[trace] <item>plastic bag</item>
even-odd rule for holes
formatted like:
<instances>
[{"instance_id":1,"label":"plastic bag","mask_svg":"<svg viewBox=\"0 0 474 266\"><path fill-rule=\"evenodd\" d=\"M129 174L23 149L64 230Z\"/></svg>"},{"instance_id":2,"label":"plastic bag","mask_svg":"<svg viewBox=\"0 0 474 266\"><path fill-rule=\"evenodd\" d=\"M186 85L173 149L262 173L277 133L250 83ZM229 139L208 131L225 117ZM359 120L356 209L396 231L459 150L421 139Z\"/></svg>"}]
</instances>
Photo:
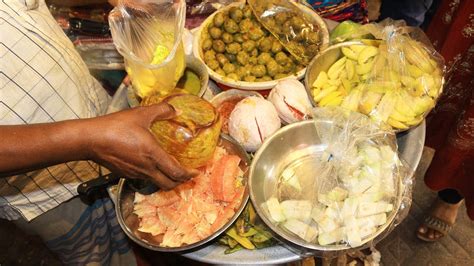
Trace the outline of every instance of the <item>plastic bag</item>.
<instances>
[{"instance_id":1,"label":"plastic bag","mask_svg":"<svg viewBox=\"0 0 474 266\"><path fill-rule=\"evenodd\" d=\"M251 7L254 14L263 26L276 37L287 50L302 64L307 65L311 60L320 50L323 39L322 30L318 21L313 16L301 11L292 1L278 0L248 0L248 3Z\"/></svg>"},{"instance_id":2,"label":"plastic bag","mask_svg":"<svg viewBox=\"0 0 474 266\"><path fill-rule=\"evenodd\" d=\"M126 69L130 77L136 94L142 98L155 94L166 95L172 91L183 74L185 67L185 56L182 41L182 35L185 19L185 1L159 0L141 0L135 1L123 0L110 12L109 21L113 40L118 50L125 58Z\"/></svg>"},{"instance_id":3,"label":"plastic bag","mask_svg":"<svg viewBox=\"0 0 474 266\"><path fill-rule=\"evenodd\" d=\"M385 232L395 226L405 217L411 201L412 176L397 155L397 144L394 132L383 130L368 117L362 114L348 111L338 107L316 108L312 111L317 132L317 137L321 142L323 149L320 153L316 153L311 162L292 161L278 173L277 192L265 203L270 217L280 217L275 222L290 234L297 236L304 243L315 244L314 249L340 251L347 251L352 248L362 248L377 242L385 236ZM325 252L313 255L329 256ZM311 169L301 170L312 165ZM271 214L280 211L280 215Z\"/></svg>"},{"instance_id":4,"label":"plastic bag","mask_svg":"<svg viewBox=\"0 0 474 266\"><path fill-rule=\"evenodd\" d=\"M398 132L419 125L434 106L442 90L444 82L445 65L442 56L434 50L426 36L419 28L409 27L400 21L393 21L389 20L379 24L369 24L361 26L357 30L337 37L336 41L355 40L361 40L361 42L347 42L332 46L318 59L324 64L308 83L312 85L312 97L317 106L341 106L347 109L363 113L380 122L388 124Z\"/></svg>"}]
</instances>

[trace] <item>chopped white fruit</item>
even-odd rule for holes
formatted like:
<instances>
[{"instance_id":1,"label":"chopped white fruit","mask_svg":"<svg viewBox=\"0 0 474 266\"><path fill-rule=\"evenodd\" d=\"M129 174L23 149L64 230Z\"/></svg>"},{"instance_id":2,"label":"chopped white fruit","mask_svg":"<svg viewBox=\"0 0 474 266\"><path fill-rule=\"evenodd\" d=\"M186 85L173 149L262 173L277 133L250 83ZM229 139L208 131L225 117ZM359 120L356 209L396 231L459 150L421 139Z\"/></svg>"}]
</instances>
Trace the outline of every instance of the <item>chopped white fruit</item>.
<instances>
[{"instance_id":1,"label":"chopped white fruit","mask_svg":"<svg viewBox=\"0 0 474 266\"><path fill-rule=\"evenodd\" d=\"M371 165L377 163L379 163L381 159L381 155L379 149L376 147L370 145L366 145L359 151L359 155L361 155L363 159L366 164Z\"/></svg>"},{"instance_id":2,"label":"chopped white fruit","mask_svg":"<svg viewBox=\"0 0 474 266\"><path fill-rule=\"evenodd\" d=\"M356 215L359 203L360 203L360 198L358 197L350 197L345 200L341 211L341 215L343 218L348 217L352 217Z\"/></svg>"},{"instance_id":3,"label":"chopped white fruit","mask_svg":"<svg viewBox=\"0 0 474 266\"><path fill-rule=\"evenodd\" d=\"M284 221L285 219L281 206L277 199L274 197L269 198L266 202L262 204L262 207L267 210L269 214L269 218L274 222L278 223Z\"/></svg>"},{"instance_id":4,"label":"chopped white fruit","mask_svg":"<svg viewBox=\"0 0 474 266\"><path fill-rule=\"evenodd\" d=\"M311 202L310 202L306 200L287 200L280 203L281 208L284 216L288 219L297 219L305 222L309 222L311 218L311 214L312 206Z\"/></svg>"},{"instance_id":5,"label":"chopped white fruit","mask_svg":"<svg viewBox=\"0 0 474 266\"><path fill-rule=\"evenodd\" d=\"M387 221L387 217L386 213L379 213L381 214L372 215L357 219L358 226L361 227L366 227L364 226L371 227L376 227L385 224Z\"/></svg>"},{"instance_id":6,"label":"chopped white fruit","mask_svg":"<svg viewBox=\"0 0 474 266\"><path fill-rule=\"evenodd\" d=\"M343 228L339 228L329 232L320 233L318 237L318 241L320 245L327 245L339 242L343 240L344 238L344 230Z\"/></svg>"},{"instance_id":7,"label":"chopped white fruit","mask_svg":"<svg viewBox=\"0 0 474 266\"><path fill-rule=\"evenodd\" d=\"M338 202L334 202L326 209L325 214L326 216L336 221L337 221L341 220L342 216L341 217L342 203Z\"/></svg>"},{"instance_id":8,"label":"chopped white fruit","mask_svg":"<svg viewBox=\"0 0 474 266\"><path fill-rule=\"evenodd\" d=\"M348 191L340 187L336 187L330 191L327 195L327 198L332 201L343 201L348 195Z\"/></svg>"},{"instance_id":9,"label":"chopped white fruit","mask_svg":"<svg viewBox=\"0 0 474 266\"><path fill-rule=\"evenodd\" d=\"M297 176L293 170L289 168L286 168L281 175L281 180L286 184L294 188L299 191L301 191L301 186L299 180Z\"/></svg>"},{"instance_id":10,"label":"chopped white fruit","mask_svg":"<svg viewBox=\"0 0 474 266\"><path fill-rule=\"evenodd\" d=\"M362 179L357 182L358 183L352 184L349 190L350 194L360 194L368 190L373 184L369 179Z\"/></svg>"},{"instance_id":11,"label":"chopped white fruit","mask_svg":"<svg viewBox=\"0 0 474 266\"><path fill-rule=\"evenodd\" d=\"M318 205L314 206L311 212L311 218L317 223L322 220L325 216L325 213L326 207L320 204L316 204Z\"/></svg>"},{"instance_id":12,"label":"chopped white fruit","mask_svg":"<svg viewBox=\"0 0 474 266\"><path fill-rule=\"evenodd\" d=\"M318 197L318 202L322 204L327 206L331 205L332 201L328 198L327 194L319 194Z\"/></svg>"},{"instance_id":13,"label":"chopped white fruit","mask_svg":"<svg viewBox=\"0 0 474 266\"><path fill-rule=\"evenodd\" d=\"M384 197L384 193L382 191L378 191L376 192L370 193L368 192L364 193L359 196L360 202L375 202L379 201Z\"/></svg>"},{"instance_id":14,"label":"chopped white fruit","mask_svg":"<svg viewBox=\"0 0 474 266\"><path fill-rule=\"evenodd\" d=\"M345 231L348 244L352 247L356 247L361 245L362 241L359 230L359 226L357 220L353 217L348 217L345 221Z\"/></svg>"},{"instance_id":15,"label":"chopped white fruit","mask_svg":"<svg viewBox=\"0 0 474 266\"><path fill-rule=\"evenodd\" d=\"M291 232L297 235L301 238L308 242L314 242L318 234L318 230L314 227L295 219L289 219L283 223L283 227L290 231Z\"/></svg>"},{"instance_id":16,"label":"chopped white fruit","mask_svg":"<svg viewBox=\"0 0 474 266\"><path fill-rule=\"evenodd\" d=\"M370 236L376 232L376 227L366 226L359 228L359 233L361 238L364 239Z\"/></svg>"},{"instance_id":17,"label":"chopped white fruit","mask_svg":"<svg viewBox=\"0 0 474 266\"><path fill-rule=\"evenodd\" d=\"M364 202L360 204L359 203L358 213L357 217L363 217L381 213L393 211L393 206L392 204L381 201L382 202L369 203L371 202Z\"/></svg>"},{"instance_id":18,"label":"chopped white fruit","mask_svg":"<svg viewBox=\"0 0 474 266\"><path fill-rule=\"evenodd\" d=\"M379 148L382 159L382 161L386 163L391 166L395 165L397 163L398 159L397 153L389 146L387 145L386 145L379 147Z\"/></svg>"},{"instance_id":19,"label":"chopped white fruit","mask_svg":"<svg viewBox=\"0 0 474 266\"><path fill-rule=\"evenodd\" d=\"M340 227L339 223L335 220L328 217L325 217L318 221L318 228L319 228L321 232L330 232Z\"/></svg>"}]
</instances>

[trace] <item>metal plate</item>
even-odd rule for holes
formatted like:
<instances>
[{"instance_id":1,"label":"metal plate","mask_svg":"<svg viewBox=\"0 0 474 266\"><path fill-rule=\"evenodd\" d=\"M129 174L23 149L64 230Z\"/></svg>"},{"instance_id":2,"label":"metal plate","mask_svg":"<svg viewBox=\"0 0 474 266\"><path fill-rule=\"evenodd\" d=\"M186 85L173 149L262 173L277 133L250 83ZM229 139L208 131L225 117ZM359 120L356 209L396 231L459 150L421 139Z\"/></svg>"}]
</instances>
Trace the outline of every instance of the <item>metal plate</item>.
<instances>
[{"instance_id":1,"label":"metal plate","mask_svg":"<svg viewBox=\"0 0 474 266\"><path fill-rule=\"evenodd\" d=\"M183 256L201 262L215 264L243 264L247 265L264 264L281 264L301 259L303 257L294 251L291 251L284 246L280 245L275 246L259 250L243 250L228 255L224 254L226 248L215 244L211 244L202 247L191 252L182 253ZM412 173L415 171L421 158L425 140L425 121L418 126L407 131L397 134L397 140L400 156L408 165ZM129 108L127 100L127 92L125 86L121 86L117 91L112 100L109 110L111 112Z\"/></svg>"}]
</instances>

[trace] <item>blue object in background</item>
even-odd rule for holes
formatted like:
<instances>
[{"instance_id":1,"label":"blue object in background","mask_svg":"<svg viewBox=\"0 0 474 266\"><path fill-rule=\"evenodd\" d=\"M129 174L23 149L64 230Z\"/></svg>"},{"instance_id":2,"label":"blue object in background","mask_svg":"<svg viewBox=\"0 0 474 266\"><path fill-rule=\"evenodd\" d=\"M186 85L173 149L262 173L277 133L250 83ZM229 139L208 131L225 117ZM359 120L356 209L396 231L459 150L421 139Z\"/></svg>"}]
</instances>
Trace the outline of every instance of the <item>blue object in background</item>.
<instances>
[{"instance_id":1,"label":"blue object in background","mask_svg":"<svg viewBox=\"0 0 474 266\"><path fill-rule=\"evenodd\" d=\"M345 0L307 0L307 4L308 3L315 9L338 4L344 1Z\"/></svg>"},{"instance_id":2,"label":"blue object in background","mask_svg":"<svg viewBox=\"0 0 474 266\"><path fill-rule=\"evenodd\" d=\"M407 25L412 26L421 26L425 19L425 15L433 4L433 0L383 0L381 7L379 20L382 20L386 18L398 19L402 19L406 21Z\"/></svg>"}]
</instances>

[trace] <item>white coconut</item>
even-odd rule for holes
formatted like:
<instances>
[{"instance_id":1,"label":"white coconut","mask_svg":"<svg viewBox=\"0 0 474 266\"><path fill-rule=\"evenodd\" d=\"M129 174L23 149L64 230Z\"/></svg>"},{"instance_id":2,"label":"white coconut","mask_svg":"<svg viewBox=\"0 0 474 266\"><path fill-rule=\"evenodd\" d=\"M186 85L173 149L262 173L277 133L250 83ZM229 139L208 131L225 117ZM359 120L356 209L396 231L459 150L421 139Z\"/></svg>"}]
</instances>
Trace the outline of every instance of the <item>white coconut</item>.
<instances>
[{"instance_id":1,"label":"white coconut","mask_svg":"<svg viewBox=\"0 0 474 266\"><path fill-rule=\"evenodd\" d=\"M279 82L271 91L267 99L272 102L276 109L280 118L284 122L288 124L302 120L306 117L310 115L311 109L312 107L308 97L307 93L303 84L295 79L285 79ZM296 110L297 112L293 111Z\"/></svg>"},{"instance_id":2,"label":"white coconut","mask_svg":"<svg viewBox=\"0 0 474 266\"><path fill-rule=\"evenodd\" d=\"M252 152L256 151L260 146L265 138L269 137L271 135L281 127L281 122L274 106L268 101L259 97L252 96L244 99L236 105L229 118L229 134L241 144L247 151Z\"/></svg>"}]
</instances>

